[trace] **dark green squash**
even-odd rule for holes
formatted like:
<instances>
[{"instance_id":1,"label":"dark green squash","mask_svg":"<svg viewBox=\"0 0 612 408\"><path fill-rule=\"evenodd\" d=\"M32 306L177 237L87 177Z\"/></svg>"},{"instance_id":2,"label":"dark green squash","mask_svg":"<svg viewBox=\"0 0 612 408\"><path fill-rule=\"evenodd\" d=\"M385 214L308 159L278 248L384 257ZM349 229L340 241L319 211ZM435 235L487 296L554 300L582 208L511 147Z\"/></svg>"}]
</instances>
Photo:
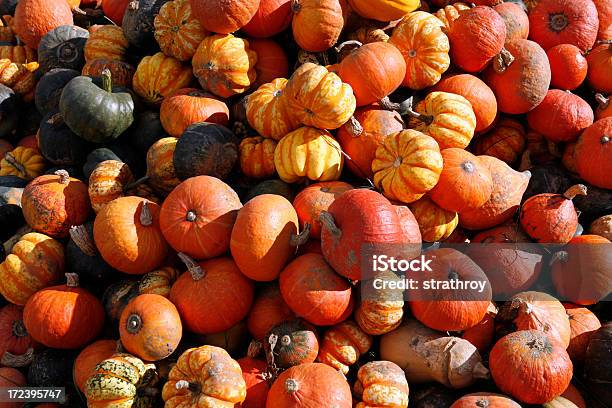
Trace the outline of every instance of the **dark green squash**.
<instances>
[{"instance_id":1,"label":"dark green squash","mask_svg":"<svg viewBox=\"0 0 612 408\"><path fill-rule=\"evenodd\" d=\"M99 148L90 152L87 156L86 162L83 166L83 173L85 180L89 180L90 175L98 164L103 161L108 160L113 160L122 161L113 151L107 148Z\"/></svg>"},{"instance_id":2,"label":"dark green squash","mask_svg":"<svg viewBox=\"0 0 612 408\"><path fill-rule=\"evenodd\" d=\"M255 197L259 195L266 194L274 194L279 195L284 197L291 202L294 200L295 194L293 190L291 185L281 180L277 179L267 180L261 182L250 189L244 198L243 202L245 203Z\"/></svg>"},{"instance_id":3,"label":"dark green squash","mask_svg":"<svg viewBox=\"0 0 612 408\"><path fill-rule=\"evenodd\" d=\"M42 115L38 111L34 104L23 104L19 114L19 123L16 130L15 135L17 139L21 139L27 136L34 135L37 133L39 124L42 119Z\"/></svg>"},{"instance_id":4,"label":"dark green squash","mask_svg":"<svg viewBox=\"0 0 612 408\"><path fill-rule=\"evenodd\" d=\"M38 49L38 60L41 72L47 72L52 69L57 68L63 68L81 70L85 63L84 50L85 44L89 36L89 32L82 28L70 25L62 25L48 32L40 41Z\"/></svg>"},{"instance_id":5,"label":"dark green squash","mask_svg":"<svg viewBox=\"0 0 612 408\"><path fill-rule=\"evenodd\" d=\"M158 140L168 136L161 124L159 112L151 111L143 111L138 117L130 132L130 139L132 146L138 150L141 155L145 156L150 147Z\"/></svg>"},{"instance_id":6,"label":"dark green squash","mask_svg":"<svg viewBox=\"0 0 612 408\"><path fill-rule=\"evenodd\" d=\"M574 182L571 184L582 183L587 187L587 196L577 196L573 201L576 209L581 212L580 219L586 225L593 221L598 217L612 213L612 190L605 189L590 185L577 178L573 178Z\"/></svg>"},{"instance_id":7,"label":"dark green squash","mask_svg":"<svg viewBox=\"0 0 612 408\"><path fill-rule=\"evenodd\" d=\"M548 163L550 164L537 165L528 169L531 173L531 177L527 188L523 196L523 200L526 200L534 195L546 193L554 193L552 194L562 193L575 183L572 183L569 173L562 167L555 163Z\"/></svg>"},{"instance_id":8,"label":"dark green squash","mask_svg":"<svg viewBox=\"0 0 612 408\"><path fill-rule=\"evenodd\" d=\"M428 383L424 384L415 384L415 388L410 390L410 407L421 408L448 408L452 405L454 401L460 397L455 391L438 384Z\"/></svg>"},{"instance_id":9,"label":"dark green squash","mask_svg":"<svg viewBox=\"0 0 612 408\"><path fill-rule=\"evenodd\" d=\"M588 380L598 383L612 384L612 366L609 361L612 361L612 322L607 322L600 327L590 338L586 353L584 368L585 375Z\"/></svg>"},{"instance_id":10,"label":"dark green squash","mask_svg":"<svg viewBox=\"0 0 612 408\"><path fill-rule=\"evenodd\" d=\"M16 233L17 230L26 223L20 206L13 204L0 204L0 224L3 228L0 228L0 248L4 249L1 243L7 240Z\"/></svg>"},{"instance_id":11,"label":"dark green squash","mask_svg":"<svg viewBox=\"0 0 612 408\"><path fill-rule=\"evenodd\" d=\"M93 145L74 134L64 122L60 112L51 112L44 117L40 124L38 135L38 146L43 156L51 163L60 166L67 166L82 165L89 151L93 150Z\"/></svg>"},{"instance_id":12,"label":"dark green squash","mask_svg":"<svg viewBox=\"0 0 612 408\"><path fill-rule=\"evenodd\" d=\"M134 102L130 93L125 92L121 89L112 87L112 78L109 70L104 70L100 86L91 78L84 76L80 76L73 79L65 86L60 99L60 111L66 123L74 133L86 140L95 143L104 143L115 139L130 127L134 119Z\"/></svg>"},{"instance_id":13,"label":"dark green squash","mask_svg":"<svg viewBox=\"0 0 612 408\"><path fill-rule=\"evenodd\" d=\"M125 36L131 45L138 48L153 51L159 48L154 36L154 20L160 9L168 0L131 0L128 5L123 18L122 27Z\"/></svg>"},{"instance_id":14,"label":"dark green squash","mask_svg":"<svg viewBox=\"0 0 612 408\"><path fill-rule=\"evenodd\" d=\"M19 119L20 97L16 95L12 89L4 85L0 84L0 138L4 138L12 132L18 127Z\"/></svg>"},{"instance_id":15,"label":"dark green squash","mask_svg":"<svg viewBox=\"0 0 612 408\"><path fill-rule=\"evenodd\" d=\"M188 127L178 140L173 157L173 162L176 176L181 180L200 175L207 175L216 177L224 180L231 172L238 158L238 147L239 139L227 127L217 124L202 122Z\"/></svg>"},{"instance_id":16,"label":"dark green squash","mask_svg":"<svg viewBox=\"0 0 612 408\"><path fill-rule=\"evenodd\" d=\"M28 385L35 387L62 387L71 382L72 376L72 368L74 360L77 355L77 351L70 350L46 349L34 355L33 359L28 371Z\"/></svg>"},{"instance_id":17,"label":"dark green squash","mask_svg":"<svg viewBox=\"0 0 612 408\"><path fill-rule=\"evenodd\" d=\"M119 321L122 311L133 298L139 295L139 286L137 281L129 280L123 280L114 283L106 289L102 297L102 302L108 319L112 321Z\"/></svg>"},{"instance_id":18,"label":"dark green squash","mask_svg":"<svg viewBox=\"0 0 612 408\"><path fill-rule=\"evenodd\" d=\"M8 176L0 176L0 187L10 187L23 188L28 184L28 180L23 179L19 177L10 175L6 175Z\"/></svg>"},{"instance_id":19,"label":"dark green squash","mask_svg":"<svg viewBox=\"0 0 612 408\"><path fill-rule=\"evenodd\" d=\"M129 166L134 176L139 176L143 175L146 168L146 155L138 154L124 137L121 138L106 146L110 150Z\"/></svg>"},{"instance_id":20,"label":"dark green squash","mask_svg":"<svg viewBox=\"0 0 612 408\"><path fill-rule=\"evenodd\" d=\"M19 2L19 0L0 0L0 15L14 15L15 10L17 5Z\"/></svg>"},{"instance_id":21,"label":"dark green squash","mask_svg":"<svg viewBox=\"0 0 612 408\"><path fill-rule=\"evenodd\" d=\"M45 115L50 112L59 110L59 103L62 91L66 84L76 77L81 75L79 71L71 69L57 68L58 69L53 69L43 75L37 85L35 92L35 103L37 108L41 115Z\"/></svg>"}]
</instances>

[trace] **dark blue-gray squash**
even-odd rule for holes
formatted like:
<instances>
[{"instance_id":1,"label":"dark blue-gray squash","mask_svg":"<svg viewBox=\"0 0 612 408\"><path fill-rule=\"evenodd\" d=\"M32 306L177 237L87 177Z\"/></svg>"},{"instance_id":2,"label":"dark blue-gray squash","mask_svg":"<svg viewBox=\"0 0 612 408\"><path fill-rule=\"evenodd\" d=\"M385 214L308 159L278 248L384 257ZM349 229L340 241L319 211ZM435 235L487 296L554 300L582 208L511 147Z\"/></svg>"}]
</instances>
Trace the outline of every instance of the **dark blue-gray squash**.
<instances>
[{"instance_id":1,"label":"dark blue-gray squash","mask_svg":"<svg viewBox=\"0 0 612 408\"><path fill-rule=\"evenodd\" d=\"M94 147L92 144L77 136L64 122L63 118L59 112L51 112L44 117L40 124L38 135L38 145L42 155L50 162L55 165L62 166L67 166L82 165L85 161L87 155Z\"/></svg>"},{"instance_id":2,"label":"dark blue-gray squash","mask_svg":"<svg viewBox=\"0 0 612 408\"><path fill-rule=\"evenodd\" d=\"M45 115L53 111L58 111L60 98L64 87L74 78L81 75L79 71L71 69L58 68L51 70L42 76L36 87L35 94L35 103L37 108L41 115Z\"/></svg>"},{"instance_id":3,"label":"dark blue-gray squash","mask_svg":"<svg viewBox=\"0 0 612 408\"><path fill-rule=\"evenodd\" d=\"M81 70L85 63L84 50L85 44L89 36L89 32L82 28L71 25L63 25L53 29L43 36L39 44L38 51L38 60L41 72L47 72L52 69L57 68L63 68Z\"/></svg>"}]
</instances>

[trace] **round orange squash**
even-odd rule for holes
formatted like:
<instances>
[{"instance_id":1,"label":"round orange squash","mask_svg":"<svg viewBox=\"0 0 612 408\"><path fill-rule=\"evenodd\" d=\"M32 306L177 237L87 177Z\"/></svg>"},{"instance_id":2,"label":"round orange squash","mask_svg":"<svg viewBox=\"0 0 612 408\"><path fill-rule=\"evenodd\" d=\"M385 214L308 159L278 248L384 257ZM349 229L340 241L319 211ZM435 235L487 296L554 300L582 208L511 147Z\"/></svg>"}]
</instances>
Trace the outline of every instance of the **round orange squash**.
<instances>
[{"instance_id":1,"label":"round orange squash","mask_svg":"<svg viewBox=\"0 0 612 408\"><path fill-rule=\"evenodd\" d=\"M238 30L247 24L258 10L260 0L241 0L228 2L220 0L191 0L192 13L200 22L205 29L212 32L222 34L228 34Z\"/></svg>"},{"instance_id":2,"label":"round orange squash","mask_svg":"<svg viewBox=\"0 0 612 408\"><path fill-rule=\"evenodd\" d=\"M458 214L455 212L445 210L438 206L429 198L426 196L408 205L418 223L423 241L428 242L435 242L443 240L449 237L457 227L459 221Z\"/></svg>"},{"instance_id":3,"label":"round orange squash","mask_svg":"<svg viewBox=\"0 0 612 408\"><path fill-rule=\"evenodd\" d=\"M246 107L246 116L249 123L257 132L261 136L274 139L278 141L290 132L298 128L299 124L290 111L286 99L285 88L288 80L284 78L277 78L271 82L262 85L254 92L248 96Z\"/></svg>"},{"instance_id":4,"label":"round orange squash","mask_svg":"<svg viewBox=\"0 0 612 408\"><path fill-rule=\"evenodd\" d=\"M263 360L252 358L247 356L237 360L242 370L242 375L246 385L246 399L240 404L241 408L257 408L264 407L269 389L270 386L266 380L267 363Z\"/></svg>"},{"instance_id":5,"label":"round orange squash","mask_svg":"<svg viewBox=\"0 0 612 408\"><path fill-rule=\"evenodd\" d=\"M10 304L0 308L0 360L3 361L3 365L9 365L6 361L7 358L18 358L25 354L36 345L24 326L23 319L23 312L22 308L16 305Z\"/></svg>"},{"instance_id":6,"label":"round orange squash","mask_svg":"<svg viewBox=\"0 0 612 408\"><path fill-rule=\"evenodd\" d=\"M523 125L519 122L513 119L507 118L502 118L491 131L476 139L474 147L475 153L479 155L488 155L499 159L510 165L516 162L525 150L526 144L526 134Z\"/></svg>"},{"instance_id":7,"label":"round orange squash","mask_svg":"<svg viewBox=\"0 0 612 408\"><path fill-rule=\"evenodd\" d=\"M289 75L289 62L285 50L276 42L270 39L249 39L249 48L257 54L257 61L255 65L256 80L253 84L253 89L278 78L287 78Z\"/></svg>"},{"instance_id":8,"label":"round orange squash","mask_svg":"<svg viewBox=\"0 0 612 408\"><path fill-rule=\"evenodd\" d=\"M133 90L147 103L156 104L161 103L163 99L174 91L188 86L192 80L193 76L190 67L184 65L179 61L171 57L167 57L163 53L159 52L154 55L144 57L137 66L132 83Z\"/></svg>"},{"instance_id":9,"label":"round orange squash","mask_svg":"<svg viewBox=\"0 0 612 408\"><path fill-rule=\"evenodd\" d=\"M154 19L154 36L162 51L166 55L175 58L180 61L187 61L192 58L199 44L208 33L201 25L197 18L193 15L191 1L189 0L173 0L163 5Z\"/></svg>"},{"instance_id":10,"label":"round orange squash","mask_svg":"<svg viewBox=\"0 0 612 408\"><path fill-rule=\"evenodd\" d=\"M94 373L94 369L100 362L109 358L117 352L117 340L98 340L86 347L82 350L74 361L73 370L73 380L75 384L81 392L85 392L85 384L89 377Z\"/></svg>"},{"instance_id":11,"label":"round orange squash","mask_svg":"<svg viewBox=\"0 0 612 408\"><path fill-rule=\"evenodd\" d=\"M181 181L176 177L173 160L174 151L179 138L171 137L163 137L150 146L146 158L148 182L159 194L166 195L172 191Z\"/></svg>"},{"instance_id":12,"label":"round orange squash","mask_svg":"<svg viewBox=\"0 0 612 408\"><path fill-rule=\"evenodd\" d=\"M37 49L42 37L50 31L62 25L73 25L73 21L72 12L66 0L25 0L19 2L15 10L14 18L12 22L12 28L21 41L31 48Z\"/></svg>"},{"instance_id":13,"label":"round orange squash","mask_svg":"<svg viewBox=\"0 0 612 408\"><path fill-rule=\"evenodd\" d=\"M291 5L293 16L292 24L293 38L300 48L306 51L313 52L321 52L330 48L335 44L339 37L344 25L343 9L339 0L294 0Z\"/></svg>"},{"instance_id":14,"label":"round orange squash","mask_svg":"<svg viewBox=\"0 0 612 408\"><path fill-rule=\"evenodd\" d=\"M357 380L354 385L353 391L362 402L357 403L357 408L380 405L391 408L408 408L408 401L409 387L403 370L396 364L389 361L370 361L359 368L357 375Z\"/></svg>"},{"instance_id":15,"label":"round orange squash","mask_svg":"<svg viewBox=\"0 0 612 408\"><path fill-rule=\"evenodd\" d=\"M529 19L527 14L519 4L510 2L504 2L493 7L496 12L503 18L506 28L506 42L519 39L527 39L529 32Z\"/></svg>"},{"instance_id":16,"label":"round orange squash","mask_svg":"<svg viewBox=\"0 0 612 408\"><path fill-rule=\"evenodd\" d=\"M97 213L107 204L114 199L125 196L124 190L127 186L134 181L133 175L128 165L118 160L106 160L99 163L94 169L89 178L88 193L92 208Z\"/></svg>"},{"instance_id":17,"label":"round orange squash","mask_svg":"<svg viewBox=\"0 0 612 408\"><path fill-rule=\"evenodd\" d=\"M585 79L587 75L588 65L587 61L582 52L579 48L571 44L560 44L551 48L546 52L550 63L552 76L551 81L551 86L564 90L573 90L579 87Z\"/></svg>"},{"instance_id":18,"label":"round orange squash","mask_svg":"<svg viewBox=\"0 0 612 408\"><path fill-rule=\"evenodd\" d=\"M405 15L419 8L420 2L416 0L401 0L397 1L381 0L349 0L348 2L352 10L361 16L370 19L386 22L399 19Z\"/></svg>"},{"instance_id":19,"label":"round orange squash","mask_svg":"<svg viewBox=\"0 0 612 408\"><path fill-rule=\"evenodd\" d=\"M87 40L84 50L84 54L86 62L102 59L113 61L124 61L126 57L126 51L129 46L128 41L121 28L113 25L104 25L92 33Z\"/></svg>"},{"instance_id":20,"label":"round orange squash","mask_svg":"<svg viewBox=\"0 0 612 408\"><path fill-rule=\"evenodd\" d=\"M239 146L239 157L241 169L244 175L254 178L268 178L274 175L276 172L274 161L274 152L277 145L277 141L259 136L243 138Z\"/></svg>"},{"instance_id":21,"label":"round orange squash","mask_svg":"<svg viewBox=\"0 0 612 408\"><path fill-rule=\"evenodd\" d=\"M182 88L172 92L164 98L160 108L160 120L163 127L170 136L176 137L180 137L187 127L195 123L202 122L207 122L216 123L227 126L229 122L229 109L225 103L207 92L193 88Z\"/></svg>"},{"instance_id":22,"label":"round orange squash","mask_svg":"<svg viewBox=\"0 0 612 408\"><path fill-rule=\"evenodd\" d=\"M519 404L504 395L491 393L480 392L478 393L474 393L468 394L460 398L453 403L449 408L471 408L484 407L507 408L522 408ZM503 3L507 5L511 3Z\"/></svg>"},{"instance_id":23,"label":"round orange squash","mask_svg":"<svg viewBox=\"0 0 612 408\"><path fill-rule=\"evenodd\" d=\"M348 374L350 366L356 363L359 357L367 352L372 345L372 337L362 331L358 325L352 320L347 320L332 327L325 332L316 361L321 362L339 370L344 374Z\"/></svg>"},{"instance_id":24,"label":"round orange squash","mask_svg":"<svg viewBox=\"0 0 612 408\"><path fill-rule=\"evenodd\" d=\"M260 0L258 10L248 24L243 27L243 31L251 37L264 38L273 36L285 30L291 23L292 19L291 0Z\"/></svg>"},{"instance_id":25,"label":"round orange squash","mask_svg":"<svg viewBox=\"0 0 612 408\"><path fill-rule=\"evenodd\" d=\"M608 74L612 66L612 44L600 44L592 49L586 56L588 64L587 78L589 85L597 91L606 94L612 94L612 80Z\"/></svg>"},{"instance_id":26,"label":"round orange squash","mask_svg":"<svg viewBox=\"0 0 612 408\"><path fill-rule=\"evenodd\" d=\"M102 73L105 69L109 69L111 72L112 82L114 86L121 87L130 87L132 83L134 72L135 74L135 68L131 65L123 61L103 59L95 59L87 62L82 70L82 75L94 78L102 78Z\"/></svg>"},{"instance_id":27,"label":"round orange squash","mask_svg":"<svg viewBox=\"0 0 612 408\"><path fill-rule=\"evenodd\" d=\"M599 120L589 127L582 134L577 141L575 152L576 168L579 174L583 179L592 184L601 188L612 189L612 180L610 176L612 169L612 116Z\"/></svg>"},{"instance_id":28,"label":"round orange squash","mask_svg":"<svg viewBox=\"0 0 612 408\"><path fill-rule=\"evenodd\" d=\"M272 328L285 321L293 320L296 316L285 302L280 292L280 287L275 283L263 287L256 296L248 315L247 320L247 328L255 340L263 340L265 336Z\"/></svg>"},{"instance_id":29,"label":"round orange squash","mask_svg":"<svg viewBox=\"0 0 612 408\"><path fill-rule=\"evenodd\" d=\"M597 316L587 308L574 305L570 303L563 303L570 323L571 334L570 337L570 343L567 349L569 355L573 362L580 363L584 363L587 348L591 337L595 331L601 327L601 323Z\"/></svg>"}]
</instances>

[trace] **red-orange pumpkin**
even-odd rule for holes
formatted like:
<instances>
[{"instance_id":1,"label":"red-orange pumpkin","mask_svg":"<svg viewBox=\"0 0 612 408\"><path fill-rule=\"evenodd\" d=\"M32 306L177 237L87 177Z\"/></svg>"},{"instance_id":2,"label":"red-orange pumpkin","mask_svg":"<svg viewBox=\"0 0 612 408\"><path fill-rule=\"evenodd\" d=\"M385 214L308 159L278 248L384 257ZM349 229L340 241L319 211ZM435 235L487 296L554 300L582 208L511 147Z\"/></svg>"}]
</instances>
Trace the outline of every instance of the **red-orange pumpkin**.
<instances>
[{"instance_id":1,"label":"red-orange pumpkin","mask_svg":"<svg viewBox=\"0 0 612 408\"><path fill-rule=\"evenodd\" d=\"M243 31L250 36L260 38L271 37L285 30L291 23L292 15L291 4L292 0L260 0L258 9L247 25L243 26Z\"/></svg>"},{"instance_id":2,"label":"red-orange pumpkin","mask_svg":"<svg viewBox=\"0 0 612 408\"><path fill-rule=\"evenodd\" d=\"M13 389L26 386L27 382L26 377L18 370L14 368L8 367L0 367L0 387L12 388ZM23 403L19 402L5 402L1 404L2 408L23 408Z\"/></svg>"},{"instance_id":3,"label":"red-orange pumpkin","mask_svg":"<svg viewBox=\"0 0 612 408\"><path fill-rule=\"evenodd\" d=\"M584 131L578 140L575 151L576 168L581 178L594 185L603 188L612 189L612 161L612 117L607 117L596 122Z\"/></svg>"},{"instance_id":4,"label":"red-orange pumpkin","mask_svg":"<svg viewBox=\"0 0 612 408\"><path fill-rule=\"evenodd\" d=\"M216 123L227 126L229 121L229 110L226 104L214 96L204 91L193 88L183 88L175 91L165 97L161 105L160 112L160 120L162 125L168 134L174 137L180 137L187 127L195 123L202 122Z\"/></svg>"},{"instance_id":5,"label":"red-orange pumpkin","mask_svg":"<svg viewBox=\"0 0 612 408\"><path fill-rule=\"evenodd\" d=\"M22 308L15 305L10 304L0 309L0 359L4 358L6 352L16 356L23 355L35 344L26 329L23 322L23 313Z\"/></svg>"},{"instance_id":6,"label":"red-orange pumpkin","mask_svg":"<svg viewBox=\"0 0 612 408\"><path fill-rule=\"evenodd\" d=\"M584 81L587 75L588 66L587 61L582 52L579 48L571 44L560 44L550 48L547 52L547 55L550 63L552 76L551 79L551 86L564 90L574 90Z\"/></svg>"},{"instance_id":7,"label":"red-orange pumpkin","mask_svg":"<svg viewBox=\"0 0 612 408\"><path fill-rule=\"evenodd\" d=\"M21 41L31 48L37 49L40 41L45 34L57 27L64 25L73 25L73 19L71 9L66 0L23 0L18 3L15 11L14 18L12 22L12 28Z\"/></svg>"},{"instance_id":8,"label":"red-orange pumpkin","mask_svg":"<svg viewBox=\"0 0 612 408\"><path fill-rule=\"evenodd\" d=\"M563 303L570 323L571 334L569 347L566 349L573 362L578 363L583 363L585 358L587 348L591 337L594 332L601 327L601 323L595 314L586 308L569 303Z\"/></svg>"},{"instance_id":9,"label":"red-orange pumpkin","mask_svg":"<svg viewBox=\"0 0 612 408\"><path fill-rule=\"evenodd\" d=\"M128 4L131 0L102 0L102 9L105 15L109 18L116 24L121 25L123 20L123 17L126 11Z\"/></svg>"},{"instance_id":10,"label":"red-orange pumpkin","mask_svg":"<svg viewBox=\"0 0 612 408\"><path fill-rule=\"evenodd\" d=\"M497 308L493 302L490 302L489 306L485 315L480 322L476 325L463 331L460 337L467 340L475 346L481 354L485 353L491 345L494 339L495 331L495 317L497 312Z\"/></svg>"},{"instance_id":11,"label":"red-orange pumpkin","mask_svg":"<svg viewBox=\"0 0 612 408\"><path fill-rule=\"evenodd\" d=\"M265 375L267 368L267 364L265 361L249 357L245 357L237 360L242 370L242 375L246 385L246 398L239 406L242 408L261 408L265 406L268 393L270 386L267 381Z\"/></svg>"},{"instance_id":12,"label":"red-orange pumpkin","mask_svg":"<svg viewBox=\"0 0 612 408\"><path fill-rule=\"evenodd\" d=\"M612 3L606 0L593 0L598 12L599 24L598 36L597 39L606 41L604 40L612 39Z\"/></svg>"},{"instance_id":13,"label":"red-orange pumpkin","mask_svg":"<svg viewBox=\"0 0 612 408\"><path fill-rule=\"evenodd\" d=\"M474 148L476 154L492 156L501 160L510 165L516 162L525 150L526 144L526 135L524 127L519 121L508 118L501 118L492 130L476 140Z\"/></svg>"},{"instance_id":14,"label":"red-orange pumpkin","mask_svg":"<svg viewBox=\"0 0 612 408\"><path fill-rule=\"evenodd\" d=\"M344 25L344 19L342 7L340 1L336 0L294 0L291 5L293 13L292 28L294 40L303 50L313 52L321 52L327 50L335 44L339 37Z\"/></svg>"},{"instance_id":15,"label":"red-orange pumpkin","mask_svg":"<svg viewBox=\"0 0 612 408\"><path fill-rule=\"evenodd\" d=\"M416 218L408 206L401 204L393 204L398 215L402 229L404 233L404 243L409 244L419 244L418 249L420 254L420 245L422 242L422 238L418 222ZM415 246L410 246L406 249L411 253Z\"/></svg>"},{"instance_id":16,"label":"red-orange pumpkin","mask_svg":"<svg viewBox=\"0 0 612 408\"><path fill-rule=\"evenodd\" d=\"M192 13L200 22L205 29L212 32L220 34L228 34L238 30L247 24L258 10L260 0L237 0L228 2L220 0L191 0Z\"/></svg>"},{"instance_id":17,"label":"red-orange pumpkin","mask_svg":"<svg viewBox=\"0 0 612 408\"><path fill-rule=\"evenodd\" d=\"M289 74L289 64L287 56L282 47L275 41L268 39L249 39L249 48L257 54L257 61L254 68L257 75L251 89L255 89L263 84L271 82L277 78L287 78Z\"/></svg>"},{"instance_id":18,"label":"red-orange pumpkin","mask_svg":"<svg viewBox=\"0 0 612 408\"><path fill-rule=\"evenodd\" d=\"M496 12L500 14L504 21L506 28L506 42L518 39L527 39L529 32L529 18L523 9L519 4L511 2L504 2L493 7Z\"/></svg>"},{"instance_id":19,"label":"red-orange pumpkin","mask_svg":"<svg viewBox=\"0 0 612 408\"><path fill-rule=\"evenodd\" d=\"M271 329L282 322L294 319L295 315L284 301L277 284L270 284L269 286L265 286L256 296L248 315L247 320L247 328L255 340L262 340Z\"/></svg>"},{"instance_id":20,"label":"red-orange pumpkin","mask_svg":"<svg viewBox=\"0 0 612 408\"><path fill-rule=\"evenodd\" d=\"M73 368L73 380L75 384L82 393L85 389L85 384L89 377L92 375L97 364L104 360L109 358L117 352L117 340L98 340L84 348L79 354L75 360Z\"/></svg>"},{"instance_id":21,"label":"red-orange pumpkin","mask_svg":"<svg viewBox=\"0 0 612 408\"><path fill-rule=\"evenodd\" d=\"M491 393L480 392L478 393L474 393L468 394L460 398L451 405L450 408L477 408L481 407L504 408L521 408L520 405L504 395ZM503 3L507 5L512 3Z\"/></svg>"},{"instance_id":22,"label":"red-orange pumpkin","mask_svg":"<svg viewBox=\"0 0 612 408\"><path fill-rule=\"evenodd\" d=\"M588 53L586 57L588 64L587 80L591 87L597 91L606 94L612 94L612 79L609 74L609 73L612 68L612 44L602 44L595 47Z\"/></svg>"}]
</instances>

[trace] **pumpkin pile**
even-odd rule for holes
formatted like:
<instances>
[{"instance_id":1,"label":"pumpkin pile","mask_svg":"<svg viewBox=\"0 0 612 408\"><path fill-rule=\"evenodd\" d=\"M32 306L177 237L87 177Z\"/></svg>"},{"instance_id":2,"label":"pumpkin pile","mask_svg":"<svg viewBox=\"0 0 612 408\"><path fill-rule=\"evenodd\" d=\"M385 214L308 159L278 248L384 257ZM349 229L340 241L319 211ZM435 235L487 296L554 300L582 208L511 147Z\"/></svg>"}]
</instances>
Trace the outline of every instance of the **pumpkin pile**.
<instances>
[{"instance_id":1,"label":"pumpkin pile","mask_svg":"<svg viewBox=\"0 0 612 408\"><path fill-rule=\"evenodd\" d=\"M609 0L394 0L0 0L0 255L0 386L66 387L66 402L37 407L242 407L246 408L495 407L601 408L612 405L612 309L609 304L612 287L612 4ZM480 296L460 290L448 293L373 288L375 280L400 281L391 271L366 272L367 254L389 253L407 260L431 256L433 273L417 272L420 280L487 282Z\"/></svg>"}]
</instances>

